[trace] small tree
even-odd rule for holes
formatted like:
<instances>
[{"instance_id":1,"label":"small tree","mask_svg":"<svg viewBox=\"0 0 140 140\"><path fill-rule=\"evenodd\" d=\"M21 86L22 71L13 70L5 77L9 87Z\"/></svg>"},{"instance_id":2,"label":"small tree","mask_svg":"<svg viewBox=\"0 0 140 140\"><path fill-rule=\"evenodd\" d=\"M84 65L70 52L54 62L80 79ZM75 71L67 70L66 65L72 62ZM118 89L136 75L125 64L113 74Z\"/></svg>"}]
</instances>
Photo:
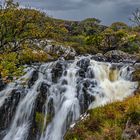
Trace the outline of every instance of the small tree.
<instances>
[{"instance_id":1,"label":"small tree","mask_svg":"<svg viewBox=\"0 0 140 140\"><path fill-rule=\"evenodd\" d=\"M115 31L121 30L124 29L128 29L128 25L122 22L114 22L116 23L112 23L110 27L112 29Z\"/></svg>"},{"instance_id":2,"label":"small tree","mask_svg":"<svg viewBox=\"0 0 140 140\"><path fill-rule=\"evenodd\" d=\"M132 18L131 16L130 20L131 21L137 25L140 26L140 9L137 8L132 14Z\"/></svg>"},{"instance_id":3,"label":"small tree","mask_svg":"<svg viewBox=\"0 0 140 140\"><path fill-rule=\"evenodd\" d=\"M1 1L0 4L0 9L10 9L8 8L12 9L10 8L15 8L19 7L19 5L17 1L16 3L12 0L4 0L3 4Z\"/></svg>"},{"instance_id":4,"label":"small tree","mask_svg":"<svg viewBox=\"0 0 140 140\"><path fill-rule=\"evenodd\" d=\"M18 4L14 3L13 4L13 0L7 0L9 1L5 1L4 8L2 6L2 9L0 11L0 51L6 51L4 50L12 51L16 51L20 49L21 49L22 44L28 41L29 42L34 40L35 39L41 39L45 37L46 37L47 29L49 28L46 28L46 18L45 14L35 10L25 9L20 9L18 8Z\"/></svg>"}]
</instances>

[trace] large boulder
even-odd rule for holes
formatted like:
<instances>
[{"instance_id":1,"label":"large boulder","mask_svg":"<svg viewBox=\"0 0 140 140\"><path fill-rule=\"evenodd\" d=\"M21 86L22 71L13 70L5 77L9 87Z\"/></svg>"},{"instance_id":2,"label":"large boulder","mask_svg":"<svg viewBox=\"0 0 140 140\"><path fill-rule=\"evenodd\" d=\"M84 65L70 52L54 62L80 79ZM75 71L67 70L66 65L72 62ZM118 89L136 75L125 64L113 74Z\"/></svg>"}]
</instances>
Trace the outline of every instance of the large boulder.
<instances>
[{"instance_id":1,"label":"large boulder","mask_svg":"<svg viewBox=\"0 0 140 140\"><path fill-rule=\"evenodd\" d=\"M50 86L48 83L42 82L38 90L39 94L36 102L36 110L37 112L41 112L41 114L44 110L43 111L43 107L45 104L47 99L48 93L48 89Z\"/></svg>"},{"instance_id":2,"label":"large boulder","mask_svg":"<svg viewBox=\"0 0 140 140\"><path fill-rule=\"evenodd\" d=\"M120 62L130 62L135 63L133 62L139 61L139 57L136 55L129 54L119 50L113 50L111 51L110 51L104 54L104 55L107 59L109 62L117 62L115 63Z\"/></svg>"},{"instance_id":3,"label":"large boulder","mask_svg":"<svg viewBox=\"0 0 140 140\"><path fill-rule=\"evenodd\" d=\"M77 66L81 68L82 69L86 70L90 64L90 59L88 58L85 58L81 59L81 60L77 62Z\"/></svg>"},{"instance_id":4,"label":"large boulder","mask_svg":"<svg viewBox=\"0 0 140 140\"><path fill-rule=\"evenodd\" d=\"M88 69L88 68L90 65L90 59L88 58L84 58L82 59L77 62L77 67L78 65L79 69L77 72L77 75L83 78L87 77L86 76L86 73Z\"/></svg>"},{"instance_id":5,"label":"large boulder","mask_svg":"<svg viewBox=\"0 0 140 140\"><path fill-rule=\"evenodd\" d=\"M73 48L69 47L71 46L65 47L61 45L60 46L54 45L47 45L44 50L49 54L50 54L54 55L52 54L63 57L66 59L72 59L76 56L76 52Z\"/></svg>"},{"instance_id":6,"label":"large boulder","mask_svg":"<svg viewBox=\"0 0 140 140\"><path fill-rule=\"evenodd\" d=\"M52 75L52 80L55 84L62 75L64 71L67 64L66 65L65 61L62 60L58 60L53 67L51 71Z\"/></svg>"},{"instance_id":7,"label":"large boulder","mask_svg":"<svg viewBox=\"0 0 140 140\"><path fill-rule=\"evenodd\" d=\"M38 78L38 71L36 70L35 69L32 73L32 75L28 82L28 87L31 88L34 84L35 82Z\"/></svg>"},{"instance_id":8,"label":"large boulder","mask_svg":"<svg viewBox=\"0 0 140 140\"><path fill-rule=\"evenodd\" d=\"M101 53L97 53L97 54L92 56L91 59L96 60L94 61L105 62L107 61L107 58Z\"/></svg>"}]
</instances>

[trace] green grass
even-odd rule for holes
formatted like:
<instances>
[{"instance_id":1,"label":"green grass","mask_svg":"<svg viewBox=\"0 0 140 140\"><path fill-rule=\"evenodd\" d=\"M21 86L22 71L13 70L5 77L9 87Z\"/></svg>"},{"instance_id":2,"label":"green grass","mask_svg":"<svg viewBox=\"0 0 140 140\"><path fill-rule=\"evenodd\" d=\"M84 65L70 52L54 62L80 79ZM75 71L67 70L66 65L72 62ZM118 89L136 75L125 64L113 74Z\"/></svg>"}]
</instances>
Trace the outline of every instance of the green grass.
<instances>
[{"instance_id":1,"label":"green grass","mask_svg":"<svg viewBox=\"0 0 140 140\"><path fill-rule=\"evenodd\" d=\"M135 95L137 96L131 97L122 102L117 102L110 104L107 105L103 107L99 107L95 109L88 111L89 115L86 119L81 121L72 129L68 131L65 137L65 140L122 140L121 136L125 126L128 119L130 119L133 124L140 124L140 95Z\"/></svg>"}]
</instances>

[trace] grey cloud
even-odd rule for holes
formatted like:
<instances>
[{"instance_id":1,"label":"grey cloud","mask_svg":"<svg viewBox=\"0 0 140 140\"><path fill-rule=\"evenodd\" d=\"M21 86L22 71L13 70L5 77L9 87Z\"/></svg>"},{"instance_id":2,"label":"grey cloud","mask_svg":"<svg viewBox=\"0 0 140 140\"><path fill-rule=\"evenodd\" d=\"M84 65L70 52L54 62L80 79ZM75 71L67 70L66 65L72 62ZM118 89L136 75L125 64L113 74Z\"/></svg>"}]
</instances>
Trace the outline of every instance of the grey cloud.
<instances>
[{"instance_id":1,"label":"grey cloud","mask_svg":"<svg viewBox=\"0 0 140 140\"><path fill-rule=\"evenodd\" d=\"M49 10L59 11L68 10L78 9L84 7L86 7L90 5L99 5L109 3L116 4L129 3L131 4L140 3L140 1L138 0L31 0L33 1L29 0L14 0L20 2L22 4L27 6L29 5L34 6L38 8L43 8Z\"/></svg>"},{"instance_id":2,"label":"grey cloud","mask_svg":"<svg viewBox=\"0 0 140 140\"><path fill-rule=\"evenodd\" d=\"M42 1L36 0L32 1L24 0L15 0L17 1L23 5L25 6L32 5L30 6L35 6L37 8L44 8L44 9L46 8L48 10L53 10L58 11L69 10L78 9L80 7L86 6L84 0L66 0L68 1L64 0L40 0Z\"/></svg>"},{"instance_id":3,"label":"grey cloud","mask_svg":"<svg viewBox=\"0 0 140 140\"><path fill-rule=\"evenodd\" d=\"M129 18L133 10L139 7L140 7L140 0L16 0L14 1L19 1L20 4L26 6L30 6L45 10L47 10L48 14L54 17L58 18L74 20L81 20L88 17L95 17L101 19L103 22L103 24L110 24L113 22L120 21L129 22L128 18Z\"/></svg>"}]
</instances>

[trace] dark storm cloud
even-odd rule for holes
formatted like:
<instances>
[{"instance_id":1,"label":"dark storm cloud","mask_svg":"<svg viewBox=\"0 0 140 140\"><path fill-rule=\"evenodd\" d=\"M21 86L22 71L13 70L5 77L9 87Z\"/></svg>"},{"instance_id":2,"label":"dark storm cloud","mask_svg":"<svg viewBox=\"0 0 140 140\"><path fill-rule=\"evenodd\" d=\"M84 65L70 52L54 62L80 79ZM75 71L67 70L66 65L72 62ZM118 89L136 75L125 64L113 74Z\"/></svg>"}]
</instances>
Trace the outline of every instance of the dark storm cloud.
<instances>
[{"instance_id":1,"label":"dark storm cloud","mask_svg":"<svg viewBox=\"0 0 140 140\"><path fill-rule=\"evenodd\" d=\"M140 0L16 0L14 1L18 1L22 4L25 4L23 5L30 6L28 5L34 6L38 8L47 8L49 10L55 10L53 11L61 10L59 11L66 10L70 10L77 9L90 5L100 5L108 3L117 4L127 3L134 4L140 3Z\"/></svg>"},{"instance_id":2,"label":"dark storm cloud","mask_svg":"<svg viewBox=\"0 0 140 140\"><path fill-rule=\"evenodd\" d=\"M14 0L17 1L24 5L29 6L29 5L34 6L38 8L47 8L49 10L55 10L53 11L61 10L59 11L65 10L69 10L78 9L86 6L91 5L101 4L107 2L116 2L113 0L31 0L33 1L29 0ZM122 0L117 0L120 1Z\"/></svg>"},{"instance_id":3,"label":"dark storm cloud","mask_svg":"<svg viewBox=\"0 0 140 140\"><path fill-rule=\"evenodd\" d=\"M33 1L25 0L14 0L17 1L22 4L27 6L29 5L34 6L38 8L46 8L48 10L60 11L67 10L71 10L79 8L85 6L85 2L82 0L31 0Z\"/></svg>"},{"instance_id":4,"label":"dark storm cloud","mask_svg":"<svg viewBox=\"0 0 140 140\"><path fill-rule=\"evenodd\" d=\"M126 22L130 21L128 19L130 16L133 10L140 7L140 0L16 0L14 1L18 1L21 5L35 7L40 9L47 10L48 14L53 16L53 17L66 19L75 20L80 20L89 17L94 17L98 18L102 20L104 24L110 24L113 22L118 21L122 21Z\"/></svg>"}]
</instances>

